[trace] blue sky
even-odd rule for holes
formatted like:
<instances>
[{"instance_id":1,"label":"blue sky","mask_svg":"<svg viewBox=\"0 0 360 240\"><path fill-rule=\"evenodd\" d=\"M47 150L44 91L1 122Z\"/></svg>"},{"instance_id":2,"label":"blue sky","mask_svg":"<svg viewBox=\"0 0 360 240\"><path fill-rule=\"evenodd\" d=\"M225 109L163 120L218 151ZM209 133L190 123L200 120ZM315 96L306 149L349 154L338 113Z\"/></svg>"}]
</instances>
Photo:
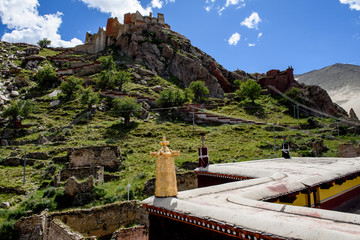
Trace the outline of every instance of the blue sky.
<instances>
[{"instance_id":1,"label":"blue sky","mask_svg":"<svg viewBox=\"0 0 360 240\"><path fill-rule=\"evenodd\" d=\"M221 65L230 70L242 69L248 72L265 72L271 69L285 69L289 66L293 66L296 74L303 73L337 63L344 63L360 65L360 0L195 0L78 0L0 0L0 36L2 40L10 42L22 42L35 43L40 39L46 37L52 41L53 46L64 46L68 47L80 44L84 41L86 31L96 33L99 27L104 27L109 16L117 16L121 21L124 13L139 11L145 15L152 11L155 15L159 12L165 14L165 21L176 31L190 39L192 43L216 59Z\"/></svg>"}]
</instances>

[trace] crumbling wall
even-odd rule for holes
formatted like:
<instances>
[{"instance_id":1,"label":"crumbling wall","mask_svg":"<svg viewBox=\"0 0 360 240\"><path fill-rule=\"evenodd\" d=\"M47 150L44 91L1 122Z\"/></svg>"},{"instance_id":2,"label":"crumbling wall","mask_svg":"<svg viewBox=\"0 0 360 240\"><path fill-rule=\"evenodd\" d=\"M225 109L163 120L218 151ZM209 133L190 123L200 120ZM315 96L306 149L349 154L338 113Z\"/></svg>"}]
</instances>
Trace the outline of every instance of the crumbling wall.
<instances>
[{"instance_id":1,"label":"crumbling wall","mask_svg":"<svg viewBox=\"0 0 360 240\"><path fill-rule=\"evenodd\" d=\"M136 223L147 226L149 225L148 220L148 214L138 202L134 201L125 201L127 202L116 203L89 209L75 210L52 214L52 218L60 220L73 230L82 234L85 236L96 236L98 237L111 236L113 232L123 226L127 226Z\"/></svg>"},{"instance_id":2,"label":"crumbling wall","mask_svg":"<svg viewBox=\"0 0 360 240\"><path fill-rule=\"evenodd\" d=\"M54 180L54 184L55 186L59 185L59 182L65 181L71 177L74 177L79 180L87 178L91 176L95 179L97 184L102 184L104 181L104 167L100 166L96 166L94 167L83 167L69 168L60 170L58 174L55 175Z\"/></svg>"},{"instance_id":3,"label":"crumbling wall","mask_svg":"<svg viewBox=\"0 0 360 240\"><path fill-rule=\"evenodd\" d=\"M45 212L39 215L35 215L28 217L26 217L22 218L15 223L15 228L19 231L20 235L20 239L43 240L43 234L46 224L46 212Z\"/></svg>"},{"instance_id":4,"label":"crumbling wall","mask_svg":"<svg viewBox=\"0 0 360 240\"><path fill-rule=\"evenodd\" d=\"M22 218L15 223L15 227L21 235L19 239L44 240L67 240L94 239L104 237L111 237L114 232L120 228L135 224L143 225L146 233L149 225L148 213L146 211L138 201L126 201L125 202L115 203L99 207L94 207L90 209L80 209L61 212L49 213L46 210L39 215L34 215L30 217ZM138 236L141 236L141 232L139 229Z\"/></svg>"},{"instance_id":5,"label":"crumbling wall","mask_svg":"<svg viewBox=\"0 0 360 240\"><path fill-rule=\"evenodd\" d=\"M148 234L145 227L143 226L136 226L136 227L120 229L114 232L111 238L113 240L148 240L149 238Z\"/></svg>"},{"instance_id":6,"label":"crumbling wall","mask_svg":"<svg viewBox=\"0 0 360 240\"><path fill-rule=\"evenodd\" d=\"M67 226L59 220L57 219L55 219L51 221L48 228L47 237L46 239L51 240L81 240L85 239L82 235L73 231Z\"/></svg>"},{"instance_id":7,"label":"crumbling wall","mask_svg":"<svg viewBox=\"0 0 360 240\"><path fill-rule=\"evenodd\" d=\"M76 167L97 166L102 166L106 169L113 170L117 170L121 163L121 154L119 149L115 146L98 146L96 147L89 147L77 149L71 149L68 151L69 163L69 167Z\"/></svg>"}]
</instances>

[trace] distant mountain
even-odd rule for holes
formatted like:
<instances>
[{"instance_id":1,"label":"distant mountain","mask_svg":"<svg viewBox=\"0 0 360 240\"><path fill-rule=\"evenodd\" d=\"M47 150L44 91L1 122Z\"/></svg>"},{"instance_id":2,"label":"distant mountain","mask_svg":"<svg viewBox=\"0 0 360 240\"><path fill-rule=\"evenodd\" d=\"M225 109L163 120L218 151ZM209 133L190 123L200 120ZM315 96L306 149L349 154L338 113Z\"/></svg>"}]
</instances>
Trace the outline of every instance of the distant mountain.
<instances>
[{"instance_id":1,"label":"distant mountain","mask_svg":"<svg viewBox=\"0 0 360 240\"><path fill-rule=\"evenodd\" d=\"M345 109L348 113L351 107L353 108L359 118L360 114L360 66L347 64L340 64L338 63L333 65L326 67L322 69L311 71L307 73L295 76L296 80L301 83L304 83L308 85L317 85L325 89L329 94L334 102L335 102Z\"/></svg>"}]
</instances>

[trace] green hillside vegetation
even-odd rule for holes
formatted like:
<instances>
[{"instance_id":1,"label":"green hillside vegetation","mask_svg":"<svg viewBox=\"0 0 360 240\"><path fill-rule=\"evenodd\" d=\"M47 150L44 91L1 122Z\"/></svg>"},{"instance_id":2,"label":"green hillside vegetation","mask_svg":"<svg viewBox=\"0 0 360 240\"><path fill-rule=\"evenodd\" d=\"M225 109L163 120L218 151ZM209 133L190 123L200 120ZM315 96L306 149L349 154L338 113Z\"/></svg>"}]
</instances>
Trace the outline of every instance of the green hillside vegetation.
<instances>
[{"instance_id":1,"label":"green hillside vegetation","mask_svg":"<svg viewBox=\"0 0 360 240\"><path fill-rule=\"evenodd\" d=\"M144 183L147 179L155 177L155 159L150 156L150 151L157 151L160 147L159 143L164 135L170 142L169 148L182 152L180 156L174 159L179 172L189 171L182 168L185 162L197 162L197 149L201 144L200 137L205 136L205 143L209 150L211 163L223 163L281 157L280 147L284 136L297 148L291 152L291 156L313 156L309 142L321 139L329 150L322 153L324 157L337 157L337 146L342 142L357 142L358 134L348 132L349 126L340 124L339 138L335 119L311 118L300 114L300 119L294 118L292 108L288 108L280 96L261 95L256 99L245 99L240 101L236 98L212 99L198 99L216 107L208 111L216 114L267 123L269 125L241 124L233 125L199 124L184 120L180 114L173 110L171 116L152 107L149 111L150 117L146 119L137 117L141 112L132 115L127 127L119 114L113 114L111 110L114 104L110 97L100 96L100 101L94 100L96 107L81 99L82 93L89 90L78 87L75 95L60 95L56 97L49 97L49 93L64 88L64 82L82 83L93 88L97 92L96 84L101 75L98 73L86 76L77 76L80 80L68 76L63 79L63 84L55 86L51 85L49 89L39 89L34 73L25 69L20 74L27 76L29 85L20 89L20 98L31 99L37 110L32 112L22 122L27 128L17 129L8 124L1 125L0 131L2 135L13 136L9 145L0 147L0 162L11 157L24 158L25 153L42 152L48 155L47 160L38 160L31 166L26 166L26 182L23 186L23 166L8 166L0 165L0 187L14 188L26 192L26 194L0 193L0 202L8 201L12 203L11 209L0 211L0 224L30 213L37 213L47 208L51 211L79 207L89 207L127 199L126 185L131 184L130 198L141 200L146 197L143 192ZM65 163L58 160L67 155L67 148L102 145L116 145L121 149L123 163L117 171L106 173L119 176L119 180L104 183L93 190L90 203L83 206L70 206L65 204L64 189L52 187L52 178L59 169L65 168ZM130 95L139 94L145 97L173 99L167 95L154 91L153 86L160 85L165 90L178 94L186 94L179 99L180 104L189 99L189 92L173 79L167 79L154 75L146 86L131 79L121 82L122 91ZM127 78L135 71L122 64L109 67L110 71L116 71ZM45 48L40 51L39 55L54 56L62 52ZM36 143L41 133L45 138L58 139L44 145ZM306 125L315 121L319 127L304 130L293 128ZM276 150L274 150L274 129L272 124L276 124ZM53 62L46 61L40 64L57 68ZM59 105L51 107L50 103L57 99L61 100ZM95 56L88 61L95 61L100 56ZM22 49L24 47L14 47L13 51ZM89 101L89 91L84 98ZM76 57L84 58L83 54Z\"/></svg>"}]
</instances>

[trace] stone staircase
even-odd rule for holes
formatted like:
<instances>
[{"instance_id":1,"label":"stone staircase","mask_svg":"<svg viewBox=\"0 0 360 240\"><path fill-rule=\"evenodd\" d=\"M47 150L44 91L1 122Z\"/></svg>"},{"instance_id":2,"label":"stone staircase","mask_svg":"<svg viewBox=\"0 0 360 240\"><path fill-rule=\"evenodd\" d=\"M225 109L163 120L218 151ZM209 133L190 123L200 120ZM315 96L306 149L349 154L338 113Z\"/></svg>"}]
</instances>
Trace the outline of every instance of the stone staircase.
<instances>
[{"instance_id":1,"label":"stone staircase","mask_svg":"<svg viewBox=\"0 0 360 240\"><path fill-rule=\"evenodd\" d=\"M185 113L194 114L195 119L197 120L214 123L223 124L248 124L263 125L267 125L267 123L254 121L231 117L219 115L214 113L208 112L208 110L216 108L216 106L209 105L191 104L185 104L184 107L183 107L179 109L180 111Z\"/></svg>"}]
</instances>

